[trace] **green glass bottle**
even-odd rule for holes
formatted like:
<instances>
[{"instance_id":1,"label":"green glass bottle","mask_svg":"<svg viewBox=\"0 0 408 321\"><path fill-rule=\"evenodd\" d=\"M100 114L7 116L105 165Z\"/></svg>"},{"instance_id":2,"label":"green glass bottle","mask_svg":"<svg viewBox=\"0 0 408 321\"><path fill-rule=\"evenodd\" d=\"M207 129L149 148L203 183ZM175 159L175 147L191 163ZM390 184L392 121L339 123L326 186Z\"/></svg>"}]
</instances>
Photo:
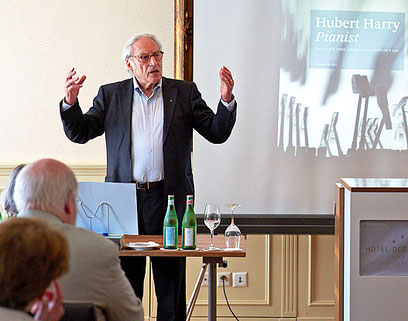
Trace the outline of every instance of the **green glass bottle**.
<instances>
[{"instance_id":1,"label":"green glass bottle","mask_svg":"<svg viewBox=\"0 0 408 321\"><path fill-rule=\"evenodd\" d=\"M178 220L175 208L174 201L174 195L168 195L168 205L165 217L163 224L163 245L164 249L178 249Z\"/></svg>"},{"instance_id":2,"label":"green glass bottle","mask_svg":"<svg viewBox=\"0 0 408 321\"><path fill-rule=\"evenodd\" d=\"M197 222L194 211L193 206L193 195L187 195L187 203L185 212L182 223L182 249L188 250L192 250L196 249L196 240Z\"/></svg>"}]
</instances>

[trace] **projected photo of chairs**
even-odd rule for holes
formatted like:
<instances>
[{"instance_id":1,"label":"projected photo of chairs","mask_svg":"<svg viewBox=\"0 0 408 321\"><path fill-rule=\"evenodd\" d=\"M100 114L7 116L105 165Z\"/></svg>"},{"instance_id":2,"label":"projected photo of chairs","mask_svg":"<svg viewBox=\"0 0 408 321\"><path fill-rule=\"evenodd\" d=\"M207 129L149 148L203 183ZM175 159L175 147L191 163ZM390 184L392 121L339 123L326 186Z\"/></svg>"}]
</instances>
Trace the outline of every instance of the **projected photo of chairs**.
<instances>
[{"instance_id":1,"label":"projected photo of chairs","mask_svg":"<svg viewBox=\"0 0 408 321\"><path fill-rule=\"evenodd\" d=\"M340 128L338 124L342 116L342 111L332 112L330 122L322 123L320 143L314 146L310 144L309 117L313 117L312 107L303 107L303 103L298 101L297 97L291 95L288 100L288 94L282 94L279 108L277 132L277 145L280 150L295 156L307 154L316 156L331 157L338 157L349 156L354 153L373 151L400 151L408 149L408 122L405 107L408 101L408 97L402 97L398 104L389 105L386 86L376 85L374 89L369 83L367 75L352 75L351 84L352 93L359 95L355 111L354 128L352 135L344 132L344 128ZM351 137L349 144L340 139L347 134ZM389 138L392 133L392 141L388 138L384 144L382 139L386 132ZM369 105L370 97L376 97L376 103ZM320 130L313 124L315 133Z\"/></svg>"}]
</instances>

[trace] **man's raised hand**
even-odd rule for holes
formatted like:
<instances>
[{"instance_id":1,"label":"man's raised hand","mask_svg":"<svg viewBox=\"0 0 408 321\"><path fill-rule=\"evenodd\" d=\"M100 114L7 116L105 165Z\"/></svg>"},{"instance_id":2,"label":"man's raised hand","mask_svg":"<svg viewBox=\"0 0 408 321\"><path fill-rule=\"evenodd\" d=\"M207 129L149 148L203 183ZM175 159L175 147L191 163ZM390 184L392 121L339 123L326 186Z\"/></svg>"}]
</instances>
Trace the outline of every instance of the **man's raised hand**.
<instances>
[{"instance_id":1,"label":"man's raised hand","mask_svg":"<svg viewBox=\"0 0 408 321\"><path fill-rule=\"evenodd\" d=\"M220 71L221 87L220 86L221 95L222 99L229 104L232 100L232 92L234 85L234 81L231 72L224 66L223 66Z\"/></svg>"},{"instance_id":2,"label":"man's raised hand","mask_svg":"<svg viewBox=\"0 0 408 321\"><path fill-rule=\"evenodd\" d=\"M79 91L82 87L86 77L85 75L81 76L81 78L75 76L76 73L75 68L72 68L70 72L67 75L64 88L65 92L65 101L68 105L72 105L76 102Z\"/></svg>"}]
</instances>

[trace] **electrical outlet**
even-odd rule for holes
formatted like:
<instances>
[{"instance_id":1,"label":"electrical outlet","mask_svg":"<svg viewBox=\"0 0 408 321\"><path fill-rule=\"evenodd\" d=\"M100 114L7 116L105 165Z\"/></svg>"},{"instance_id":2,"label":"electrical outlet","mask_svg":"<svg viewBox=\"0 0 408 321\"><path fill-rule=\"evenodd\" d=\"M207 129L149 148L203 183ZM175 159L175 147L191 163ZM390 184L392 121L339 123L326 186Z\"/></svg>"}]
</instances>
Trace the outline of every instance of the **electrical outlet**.
<instances>
[{"instance_id":1,"label":"electrical outlet","mask_svg":"<svg viewBox=\"0 0 408 321\"><path fill-rule=\"evenodd\" d=\"M221 273L217 273L217 285L218 287L222 287L223 285L223 280L220 278L223 276L225 277L224 281L225 287L231 287L231 272L219 272Z\"/></svg>"},{"instance_id":2,"label":"electrical outlet","mask_svg":"<svg viewBox=\"0 0 408 321\"><path fill-rule=\"evenodd\" d=\"M246 287L248 286L247 281L248 273L246 272L234 272L233 275L233 287Z\"/></svg>"},{"instance_id":3,"label":"electrical outlet","mask_svg":"<svg viewBox=\"0 0 408 321\"><path fill-rule=\"evenodd\" d=\"M204 274L204 276L201 286L206 287L208 287L208 272Z\"/></svg>"}]
</instances>

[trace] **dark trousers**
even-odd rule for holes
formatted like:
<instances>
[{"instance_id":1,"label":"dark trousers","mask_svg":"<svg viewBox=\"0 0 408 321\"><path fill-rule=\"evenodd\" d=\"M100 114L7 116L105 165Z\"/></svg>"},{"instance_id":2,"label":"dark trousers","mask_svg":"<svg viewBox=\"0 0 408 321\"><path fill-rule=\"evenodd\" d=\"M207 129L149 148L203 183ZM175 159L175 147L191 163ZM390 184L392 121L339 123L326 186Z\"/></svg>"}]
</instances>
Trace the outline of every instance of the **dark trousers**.
<instances>
[{"instance_id":1,"label":"dark trousers","mask_svg":"<svg viewBox=\"0 0 408 321\"><path fill-rule=\"evenodd\" d=\"M157 311L157 321L185 321L186 314L185 270L186 262L185 258L157 258L152 257L151 262L153 270L153 275L158 306ZM138 223L140 235L162 235L164 218L167 205L167 200L164 194L163 188L146 190L137 190ZM143 257L121 257L121 265L137 296L141 299L143 298L143 284L146 267L146 259Z\"/></svg>"}]
</instances>

